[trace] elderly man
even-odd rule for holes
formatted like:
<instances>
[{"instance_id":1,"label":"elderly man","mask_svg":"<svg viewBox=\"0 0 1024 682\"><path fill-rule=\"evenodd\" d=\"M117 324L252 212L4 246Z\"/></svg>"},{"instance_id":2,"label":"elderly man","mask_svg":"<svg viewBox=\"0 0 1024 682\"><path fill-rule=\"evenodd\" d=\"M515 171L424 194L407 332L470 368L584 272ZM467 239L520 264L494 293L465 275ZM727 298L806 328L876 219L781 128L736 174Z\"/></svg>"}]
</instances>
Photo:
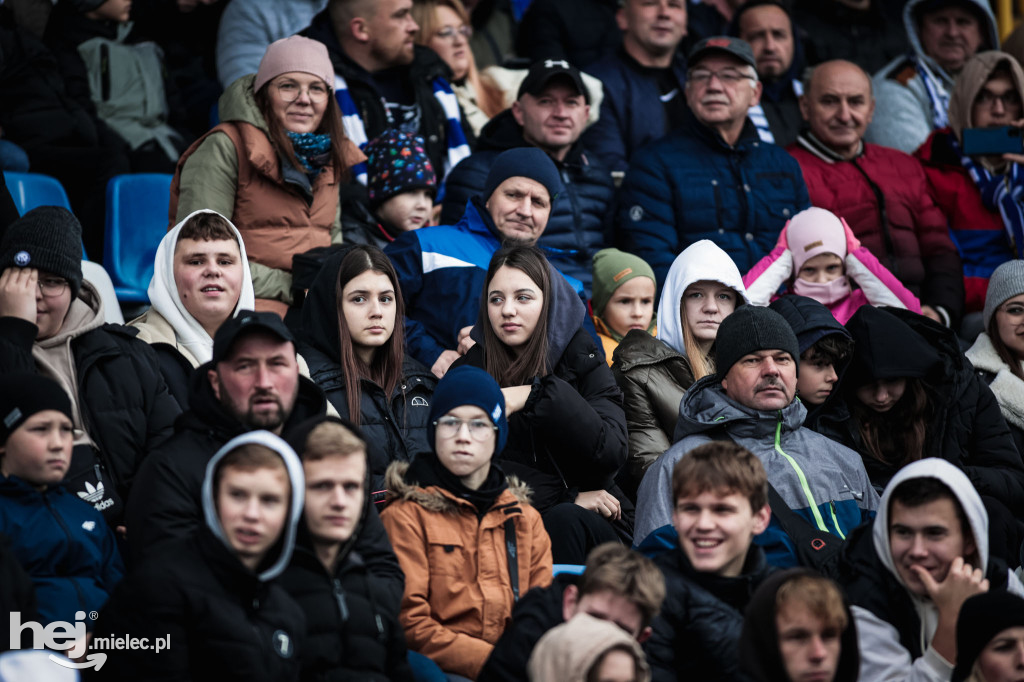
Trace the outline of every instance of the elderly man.
<instances>
[{"instance_id":1,"label":"elderly man","mask_svg":"<svg viewBox=\"0 0 1024 682\"><path fill-rule=\"evenodd\" d=\"M404 233L385 249L398 274L406 309L406 350L441 377L460 355L456 349L477 319L480 298L491 256L505 243L536 244L547 227L553 205L563 188L558 171L550 157L540 149L531 146L517 148L501 153L494 159L482 190L470 199L460 220L453 225L432 226ZM578 281L568 278L580 293L582 288Z\"/></svg>"},{"instance_id":2,"label":"elderly man","mask_svg":"<svg viewBox=\"0 0 1024 682\"><path fill-rule=\"evenodd\" d=\"M810 204L799 166L783 149L761 141L746 112L759 101L762 88L755 69L756 61L749 45L740 39L718 36L699 42L689 56L689 72L685 92L689 109L683 127L635 154L621 189L617 227L619 240L625 249L643 258L651 265L661 285L675 256L697 240L711 239L728 253L741 271L745 271L771 250L787 220Z\"/></svg>"},{"instance_id":3,"label":"elderly man","mask_svg":"<svg viewBox=\"0 0 1024 682\"><path fill-rule=\"evenodd\" d=\"M866 135L867 141L912 153L925 141L930 131L948 126L949 96L954 80L970 57L982 50L999 49L998 28L988 0L909 0L904 9L904 22L913 53L893 60L874 76L874 86L877 103L877 114Z\"/></svg>"},{"instance_id":4,"label":"elderly man","mask_svg":"<svg viewBox=\"0 0 1024 682\"><path fill-rule=\"evenodd\" d=\"M673 547L671 481L674 464L696 446L714 440L730 440L755 453L764 465L770 485L777 491L786 505L819 531L844 537L877 509L878 497L856 452L802 426L807 411L802 402L795 399L799 345L791 328L782 316L768 308L745 305L726 318L720 326L717 345L718 373L701 378L687 392L681 404L675 444L646 472L639 489L634 537L643 548ZM774 514L768 529L754 540L767 553L769 562L780 567L797 565L792 541Z\"/></svg>"},{"instance_id":5,"label":"elderly man","mask_svg":"<svg viewBox=\"0 0 1024 682\"><path fill-rule=\"evenodd\" d=\"M864 131L871 121L875 106L870 79L862 69L849 61L832 61L819 65L808 77L800 109L809 126L788 149L800 165L813 204L843 217L861 242L921 300L924 314L948 325L958 326L963 308L963 290L960 258L948 235L946 219L930 196L926 178L919 163L901 151L863 142Z\"/></svg>"},{"instance_id":6,"label":"elderly man","mask_svg":"<svg viewBox=\"0 0 1024 682\"><path fill-rule=\"evenodd\" d=\"M622 35L622 44L618 50L588 67L588 72L601 80L604 85L604 93L599 120L588 129L584 137L587 146L613 171L625 171L634 152L643 145L659 138L682 125L686 110L683 88L685 83L686 61L679 46L687 34L687 0L623 0L616 16Z\"/></svg>"},{"instance_id":7,"label":"elderly man","mask_svg":"<svg viewBox=\"0 0 1024 682\"><path fill-rule=\"evenodd\" d=\"M1024 155L967 155L962 145L964 128L1019 127L1024 113L1024 70L1010 54L988 50L971 58L957 79L950 100L950 126L935 132L915 154L923 163L936 202L948 220L962 257L967 312L976 313L983 309L989 278L997 266L1011 259L1024 257L1024 218L1021 214L1019 197L1024 184Z\"/></svg>"},{"instance_id":8,"label":"elderly man","mask_svg":"<svg viewBox=\"0 0 1024 682\"><path fill-rule=\"evenodd\" d=\"M798 100L802 92L802 85L799 79L804 66L803 48L795 33L793 21L786 4L780 0L748 0L736 11L729 32L750 44L756 60L756 68L763 86L761 101L748 113L763 140L784 146L794 142L802 123Z\"/></svg>"},{"instance_id":9,"label":"elderly man","mask_svg":"<svg viewBox=\"0 0 1024 682\"><path fill-rule=\"evenodd\" d=\"M396 128L425 139L427 153L439 179L470 153L461 125L461 111L449 84L450 70L437 54L428 48L414 45L413 39L419 28L411 14L412 0L329 0L326 9L315 16L310 26L301 32L304 36L320 41L327 47L335 72L335 95L341 109L346 136L361 147L387 129ZM366 167L358 166L355 173L362 178Z\"/></svg>"},{"instance_id":10,"label":"elderly man","mask_svg":"<svg viewBox=\"0 0 1024 682\"><path fill-rule=\"evenodd\" d=\"M563 189L557 198L553 196L548 228L537 242L552 262L564 273L581 281L589 295L592 257L597 251L606 246L607 215L613 198L614 186L608 169L589 153L580 140L590 112L590 95L578 70L565 60L544 60L534 63L519 89L517 99L510 108L497 116L485 126L478 141L478 151L456 167L447 180L441 218L441 224L454 224L467 208L467 202L481 191L500 153L509 149L535 147L543 151L554 163L562 179Z\"/></svg>"}]
</instances>

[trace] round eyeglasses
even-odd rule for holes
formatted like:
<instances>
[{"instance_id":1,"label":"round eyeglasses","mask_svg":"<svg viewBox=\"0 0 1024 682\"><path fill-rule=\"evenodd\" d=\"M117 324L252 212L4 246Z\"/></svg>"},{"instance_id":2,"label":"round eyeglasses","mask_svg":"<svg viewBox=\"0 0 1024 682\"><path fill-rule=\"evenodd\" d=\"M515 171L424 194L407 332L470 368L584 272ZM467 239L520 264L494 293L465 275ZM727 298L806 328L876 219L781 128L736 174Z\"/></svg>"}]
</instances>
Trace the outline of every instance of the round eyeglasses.
<instances>
[{"instance_id":1,"label":"round eyeglasses","mask_svg":"<svg viewBox=\"0 0 1024 682\"><path fill-rule=\"evenodd\" d=\"M486 441L490 433L497 431L497 427L486 420L480 419L464 420L454 417L448 417L446 416L434 421L437 435L443 439L447 439L454 438L461 430L464 424L466 425L473 440L480 442Z\"/></svg>"},{"instance_id":2,"label":"round eyeglasses","mask_svg":"<svg viewBox=\"0 0 1024 682\"><path fill-rule=\"evenodd\" d=\"M297 100L304 88L311 101L318 104L326 101L330 94L330 92L326 85L321 82L316 82L311 84L307 87L303 88L297 83L288 81L283 83L275 85L281 100L287 103L291 103Z\"/></svg>"}]
</instances>

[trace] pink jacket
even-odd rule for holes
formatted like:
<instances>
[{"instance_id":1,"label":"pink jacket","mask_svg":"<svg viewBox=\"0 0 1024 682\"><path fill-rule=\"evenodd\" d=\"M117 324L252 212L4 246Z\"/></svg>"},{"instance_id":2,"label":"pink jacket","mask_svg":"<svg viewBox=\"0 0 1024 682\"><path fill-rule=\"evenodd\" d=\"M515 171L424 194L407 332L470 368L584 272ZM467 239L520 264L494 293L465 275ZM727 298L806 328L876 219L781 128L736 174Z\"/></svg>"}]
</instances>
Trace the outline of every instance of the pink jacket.
<instances>
[{"instance_id":1,"label":"pink jacket","mask_svg":"<svg viewBox=\"0 0 1024 682\"><path fill-rule=\"evenodd\" d=\"M845 260L846 276L859 287L842 299L826 306L840 323L844 325L861 306L866 305L900 307L917 313L921 312L921 302L865 247L861 246L848 254ZM765 306L779 297L778 289L788 282L793 270L793 260L788 248L779 245L760 261L742 278L751 304ZM783 295L792 293L787 286Z\"/></svg>"}]
</instances>

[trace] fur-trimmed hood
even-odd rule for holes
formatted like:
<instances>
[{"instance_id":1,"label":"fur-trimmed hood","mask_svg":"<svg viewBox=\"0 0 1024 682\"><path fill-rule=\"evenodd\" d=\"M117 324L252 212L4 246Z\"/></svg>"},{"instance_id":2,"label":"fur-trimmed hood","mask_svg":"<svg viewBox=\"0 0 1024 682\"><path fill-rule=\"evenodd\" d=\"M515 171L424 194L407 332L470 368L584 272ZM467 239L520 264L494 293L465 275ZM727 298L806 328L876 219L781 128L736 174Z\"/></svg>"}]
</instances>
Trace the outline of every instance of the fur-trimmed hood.
<instances>
[{"instance_id":1,"label":"fur-trimmed hood","mask_svg":"<svg viewBox=\"0 0 1024 682\"><path fill-rule=\"evenodd\" d=\"M965 354L975 368L995 375L989 386L998 401L1001 413L1011 426L1024 429L1024 381L1017 377L999 356L986 332L981 332L975 343Z\"/></svg>"},{"instance_id":2,"label":"fur-trimmed hood","mask_svg":"<svg viewBox=\"0 0 1024 682\"><path fill-rule=\"evenodd\" d=\"M409 466L409 462L396 461L389 465L385 475L385 480L388 504L398 500L406 500L415 502L431 512L458 514L463 512L463 506L468 503L460 500L452 493L438 486L421 487L418 482L406 480L406 476ZM508 488L499 497L511 494L519 503L530 504L531 489L515 475L507 475Z\"/></svg>"}]
</instances>

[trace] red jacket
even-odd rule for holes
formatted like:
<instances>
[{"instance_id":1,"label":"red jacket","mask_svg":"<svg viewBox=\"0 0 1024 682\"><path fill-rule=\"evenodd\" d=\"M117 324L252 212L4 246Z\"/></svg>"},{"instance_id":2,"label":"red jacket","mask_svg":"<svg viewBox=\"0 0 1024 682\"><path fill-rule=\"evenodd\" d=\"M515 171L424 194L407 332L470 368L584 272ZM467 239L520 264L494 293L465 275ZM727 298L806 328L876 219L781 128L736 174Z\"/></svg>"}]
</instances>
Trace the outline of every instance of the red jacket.
<instances>
[{"instance_id":1,"label":"red jacket","mask_svg":"<svg viewBox=\"0 0 1024 682\"><path fill-rule=\"evenodd\" d=\"M963 282L959 255L949 235L945 217L930 196L927 179L919 162L909 155L890 148L865 143L863 153L851 161L843 160L805 133L787 149L801 166L812 204L829 210L845 219L861 243L925 305L940 306L949 314L953 325L958 325L963 311Z\"/></svg>"},{"instance_id":2,"label":"red jacket","mask_svg":"<svg viewBox=\"0 0 1024 682\"><path fill-rule=\"evenodd\" d=\"M983 310L989 278L996 267L1014 257L1000 213L988 208L983 203L979 189L964 167L950 142L952 133L948 127L934 132L914 154L922 163L936 202L947 218L963 262L966 300L966 310L971 311Z\"/></svg>"}]
</instances>

